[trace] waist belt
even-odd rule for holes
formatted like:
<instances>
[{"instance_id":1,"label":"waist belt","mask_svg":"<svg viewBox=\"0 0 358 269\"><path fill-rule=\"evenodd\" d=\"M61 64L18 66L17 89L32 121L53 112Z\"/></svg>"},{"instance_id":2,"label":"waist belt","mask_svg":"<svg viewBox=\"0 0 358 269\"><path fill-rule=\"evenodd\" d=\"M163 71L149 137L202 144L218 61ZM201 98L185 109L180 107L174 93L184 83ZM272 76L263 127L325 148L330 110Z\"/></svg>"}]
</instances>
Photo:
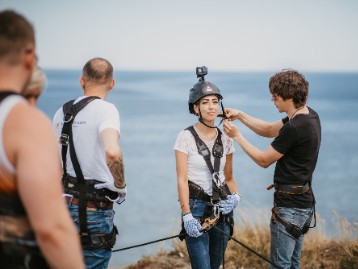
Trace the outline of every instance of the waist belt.
<instances>
[{"instance_id":1,"label":"waist belt","mask_svg":"<svg viewBox=\"0 0 358 269\"><path fill-rule=\"evenodd\" d=\"M196 199L198 199L203 200L207 202L211 202L211 196L204 192L204 191L201 187L194 183L190 181L188 182L189 190L189 198Z\"/></svg>"},{"instance_id":2,"label":"waist belt","mask_svg":"<svg viewBox=\"0 0 358 269\"><path fill-rule=\"evenodd\" d=\"M287 184L281 184L277 183L269 185L267 188L267 190L269 190L273 188L275 188L275 191L282 193L289 194L303 194L305 193L310 189L308 181L305 185Z\"/></svg>"},{"instance_id":3,"label":"waist belt","mask_svg":"<svg viewBox=\"0 0 358 269\"><path fill-rule=\"evenodd\" d=\"M107 199L107 202L102 202L98 201L88 200L87 201L86 207L92 209L107 209L105 210L113 209L113 202L112 202ZM75 197L71 196L66 196L65 199L68 205L79 205L79 199Z\"/></svg>"},{"instance_id":4,"label":"waist belt","mask_svg":"<svg viewBox=\"0 0 358 269\"><path fill-rule=\"evenodd\" d=\"M73 177L68 175L63 178L63 184L64 190L66 194L69 194L76 198L79 197L80 188L85 188L86 195L86 199L89 200L101 202L106 203L109 201L106 197L106 196L114 200L118 197L118 193L116 192L111 191L107 189L96 189L95 190L94 185L98 183L102 183L102 181L96 180L85 180L85 185L79 184L76 177Z\"/></svg>"}]
</instances>

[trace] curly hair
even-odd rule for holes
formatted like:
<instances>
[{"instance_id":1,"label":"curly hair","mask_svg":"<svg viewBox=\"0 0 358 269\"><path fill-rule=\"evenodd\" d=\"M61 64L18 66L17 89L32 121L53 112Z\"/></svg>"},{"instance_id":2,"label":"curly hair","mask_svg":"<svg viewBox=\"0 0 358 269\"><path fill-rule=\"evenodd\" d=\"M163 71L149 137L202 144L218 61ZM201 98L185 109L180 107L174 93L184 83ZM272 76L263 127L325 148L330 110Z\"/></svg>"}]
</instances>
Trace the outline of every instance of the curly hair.
<instances>
[{"instance_id":1,"label":"curly hair","mask_svg":"<svg viewBox=\"0 0 358 269\"><path fill-rule=\"evenodd\" d=\"M290 69L285 69L278 73L277 73L271 77L269 83L269 87L271 94L276 94L284 100L292 99L294 104L296 108L300 107L306 104L308 96L309 88L309 84L303 75L298 72L298 71Z\"/></svg>"}]
</instances>

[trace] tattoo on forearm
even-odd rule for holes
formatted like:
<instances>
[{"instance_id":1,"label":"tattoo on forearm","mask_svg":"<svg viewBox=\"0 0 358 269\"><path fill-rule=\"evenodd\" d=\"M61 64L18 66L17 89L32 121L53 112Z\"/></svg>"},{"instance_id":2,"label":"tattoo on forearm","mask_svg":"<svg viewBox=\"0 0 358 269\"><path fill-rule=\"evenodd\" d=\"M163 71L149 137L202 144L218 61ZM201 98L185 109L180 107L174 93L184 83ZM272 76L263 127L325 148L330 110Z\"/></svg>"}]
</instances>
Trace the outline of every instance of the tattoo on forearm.
<instances>
[{"instance_id":1,"label":"tattoo on forearm","mask_svg":"<svg viewBox=\"0 0 358 269\"><path fill-rule=\"evenodd\" d=\"M117 186L124 186L125 183L124 172L123 156L121 155L119 158L112 163L110 164L108 164L110 170L114 178L116 187Z\"/></svg>"}]
</instances>

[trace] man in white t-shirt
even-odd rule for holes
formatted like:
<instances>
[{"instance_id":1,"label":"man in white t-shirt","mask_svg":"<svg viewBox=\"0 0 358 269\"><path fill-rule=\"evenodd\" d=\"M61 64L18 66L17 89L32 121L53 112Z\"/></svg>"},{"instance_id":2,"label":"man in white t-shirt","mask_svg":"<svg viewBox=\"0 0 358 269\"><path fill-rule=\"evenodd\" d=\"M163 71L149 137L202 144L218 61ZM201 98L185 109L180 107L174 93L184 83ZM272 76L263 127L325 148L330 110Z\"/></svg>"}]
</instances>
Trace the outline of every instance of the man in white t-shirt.
<instances>
[{"instance_id":1,"label":"man in white t-shirt","mask_svg":"<svg viewBox=\"0 0 358 269\"><path fill-rule=\"evenodd\" d=\"M80 83L84 91L84 96L79 97L71 103L67 103L56 112L53 123L56 133L62 143L61 152L64 171L63 182L67 203L73 219L79 228L85 261L87 268L107 268L117 232L113 222L114 217L113 202L122 203L127 193L124 175L123 157L119 143L120 126L119 113L114 105L104 100L114 86L113 67L107 60L100 58L94 58L87 62L84 67ZM63 122L71 122L72 126L69 127L70 132L66 133ZM82 197L81 190L86 193ZM72 113L77 109L78 113Z\"/></svg>"}]
</instances>

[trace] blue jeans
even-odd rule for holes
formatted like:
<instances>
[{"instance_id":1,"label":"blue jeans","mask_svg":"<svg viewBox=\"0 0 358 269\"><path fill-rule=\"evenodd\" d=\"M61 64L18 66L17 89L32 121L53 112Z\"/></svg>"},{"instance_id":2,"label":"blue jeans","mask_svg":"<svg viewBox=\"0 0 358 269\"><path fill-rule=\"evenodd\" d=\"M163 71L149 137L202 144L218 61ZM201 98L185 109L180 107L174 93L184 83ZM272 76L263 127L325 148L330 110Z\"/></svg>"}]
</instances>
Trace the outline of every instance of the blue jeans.
<instances>
[{"instance_id":1,"label":"blue jeans","mask_svg":"<svg viewBox=\"0 0 358 269\"><path fill-rule=\"evenodd\" d=\"M275 224L271 222L270 226L271 232L271 261L282 269L300 269L300 257L304 239L304 235L302 235L297 239L287 232L285 226L276 220ZM301 228L302 229L304 225L309 225L311 221L313 209L311 208L298 208L276 207L277 212L284 220ZM271 269L276 267L270 266Z\"/></svg>"},{"instance_id":2,"label":"blue jeans","mask_svg":"<svg viewBox=\"0 0 358 269\"><path fill-rule=\"evenodd\" d=\"M213 228L196 239L187 235L186 235L185 239L187 248L191 263L192 269L217 269L221 264L228 240L227 236L218 231L214 228ZM190 199L190 204L191 212L194 218L203 218L205 208L207 203L205 201L196 199ZM220 222L215 226L229 234L230 233L231 226L227 223ZM232 216L232 212L228 214Z\"/></svg>"},{"instance_id":3,"label":"blue jeans","mask_svg":"<svg viewBox=\"0 0 358 269\"><path fill-rule=\"evenodd\" d=\"M112 210L106 210L98 209L96 210L87 210L87 215L88 229L90 233L110 233L113 228L113 221L115 212ZM87 269L106 269L108 266L110 258L112 253L111 249L107 248L102 248L91 250L83 249L83 254L85 263ZM69 208L71 216L79 231L79 211L77 205L71 205L67 208Z\"/></svg>"}]
</instances>

